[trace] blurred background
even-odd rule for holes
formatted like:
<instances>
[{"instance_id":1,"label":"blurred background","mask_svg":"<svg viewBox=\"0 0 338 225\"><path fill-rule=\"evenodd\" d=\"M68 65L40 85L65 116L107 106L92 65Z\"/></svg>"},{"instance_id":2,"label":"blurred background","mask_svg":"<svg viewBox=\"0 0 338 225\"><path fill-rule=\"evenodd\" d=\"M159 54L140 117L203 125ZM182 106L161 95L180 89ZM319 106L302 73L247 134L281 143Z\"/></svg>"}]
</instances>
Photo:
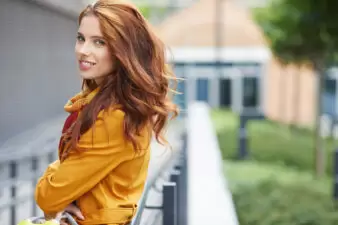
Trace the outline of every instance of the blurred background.
<instances>
[{"instance_id":1,"label":"blurred background","mask_svg":"<svg viewBox=\"0 0 338 225\"><path fill-rule=\"evenodd\" d=\"M337 148L338 80L337 54L338 40L338 15L334 10L338 5L334 0L310 1L294 0L133 0L150 23L156 33L167 46L167 60L180 80L177 88L180 93L173 97L181 109L180 117L170 123L167 135L173 147L173 152L154 142L148 183L133 224L194 225L200 224L255 225L328 225L338 224L336 201L338 197L338 153ZM57 147L63 122L66 116L63 107L67 100L80 90L81 82L77 74L74 47L78 23L77 17L82 8L94 1L78 0L1 0L0 5L0 167L0 220L3 224L14 225L28 217L42 215L33 199L33 191L37 179L51 162L57 158Z\"/></svg>"}]
</instances>

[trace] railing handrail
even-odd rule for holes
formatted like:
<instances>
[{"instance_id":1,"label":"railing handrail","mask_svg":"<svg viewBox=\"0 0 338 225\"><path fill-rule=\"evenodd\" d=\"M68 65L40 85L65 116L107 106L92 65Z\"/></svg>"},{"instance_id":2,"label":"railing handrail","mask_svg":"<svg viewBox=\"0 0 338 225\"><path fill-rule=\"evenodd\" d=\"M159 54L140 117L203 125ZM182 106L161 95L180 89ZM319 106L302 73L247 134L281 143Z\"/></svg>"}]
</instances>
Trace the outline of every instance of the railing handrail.
<instances>
[{"instance_id":1,"label":"railing handrail","mask_svg":"<svg viewBox=\"0 0 338 225\"><path fill-rule=\"evenodd\" d=\"M30 159L36 157L42 156L57 151L56 145L52 145L54 146L52 148L49 144L55 143L57 139L55 138L49 138L43 143L48 145L44 148L41 148L37 151L29 150L33 148L33 146L26 147L26 150L24 150L16 151L13 152L9 151L0 152L0 165L9 163L11 161L20 161L26 159ZM13 148L12 148L10 149L15 149Z\"/></svg>"},{"instance_id":2,"label":"railing handrail","mask_svg":"<svg viewBox=\"0 0 338 225\"><path fill-rule=\"evenodd\" d=\"M217 137L209 115L209 108L205 103L199 102L191 102L188 108L188 121L187 125L188 141L187 147L188 181L188 223L192 225L202 225L209 224L211 218L214 224L239 225L235 208L233 202L231 193L227 185L225 177L223 173L223 163L221 154L218 143Z\"/></svg>"},{"instance_id":3,"label":"railing handrail","mask_svg":"<svg viewBox=\"0 0 338 225\"><path fill-rule=\"evenodd\" d=\"M138 210L136 215L131 224L132 225L139 225L140 223L143 212L146 207L146 203L148 196L149 193L152 187L153 187L160 176L160 175L169 169L175 162L177 158L178 152L173 152L173 153L169 159L153 174L148 180L146 183L143 194L139 202L138 206Z\"/></svg>"}]
</instances>

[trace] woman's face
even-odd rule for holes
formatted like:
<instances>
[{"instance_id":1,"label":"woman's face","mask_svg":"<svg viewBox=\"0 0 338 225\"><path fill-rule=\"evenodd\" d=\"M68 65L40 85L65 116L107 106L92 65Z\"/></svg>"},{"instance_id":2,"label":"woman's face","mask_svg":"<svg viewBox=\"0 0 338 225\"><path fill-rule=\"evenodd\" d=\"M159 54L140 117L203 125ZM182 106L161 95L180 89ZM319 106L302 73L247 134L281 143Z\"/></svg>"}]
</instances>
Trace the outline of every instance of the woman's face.
<instances>
[{"instance_id":1,"label":"woman's face","mask_svg":"<svg viewBox=\"0 0 338 225\"><path fill-rule=\"evenodd\" d=\"M78 62L80 73L83 79L92 79L99 83L103 80L103 78L111 73L113 69L113 59L112 54L108 45L107 40L105 40L101 31L99 21L97 17L93 15L84 16L79 26L78 33L75 48L76 57Z\"/></svg>"}]
</instances>

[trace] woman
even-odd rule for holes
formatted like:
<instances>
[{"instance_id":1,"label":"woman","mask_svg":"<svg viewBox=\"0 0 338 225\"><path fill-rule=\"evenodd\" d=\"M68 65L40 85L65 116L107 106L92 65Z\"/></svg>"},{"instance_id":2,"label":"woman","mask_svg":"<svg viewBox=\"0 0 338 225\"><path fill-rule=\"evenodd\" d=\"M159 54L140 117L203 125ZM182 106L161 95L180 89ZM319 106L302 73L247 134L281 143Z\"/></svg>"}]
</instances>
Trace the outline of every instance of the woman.
<instances>
[{"instance_id":1,"label":"woman","mask_svg":"<svg viewBox=\"0 0 338 225\"><path fill-rule=\"evenodd\" d=\"M59 159L50 165L36 186L35 197L37 203L47 217L54 217L65 211L71 212L79 224L99 225L104 224L126 224L130 222L135 214L138 202L142 194L146 179L150 154L150 145L152 132L160 143L167 144L162 134L167 121L170 114L176 116L178 112L176 105L171 102L168 96L169 90L169 78L174 79L165 63L165 48L161 42L150 29L146 21L135 7L122 1L116 0L99 0L94 4L87 7L79 16L79 26L75 49L81 75L83 79L83 88L82 92L71 98L65 106L65 110L70 113L65 123L59 147Z\"/></svg>"}]
</instances>

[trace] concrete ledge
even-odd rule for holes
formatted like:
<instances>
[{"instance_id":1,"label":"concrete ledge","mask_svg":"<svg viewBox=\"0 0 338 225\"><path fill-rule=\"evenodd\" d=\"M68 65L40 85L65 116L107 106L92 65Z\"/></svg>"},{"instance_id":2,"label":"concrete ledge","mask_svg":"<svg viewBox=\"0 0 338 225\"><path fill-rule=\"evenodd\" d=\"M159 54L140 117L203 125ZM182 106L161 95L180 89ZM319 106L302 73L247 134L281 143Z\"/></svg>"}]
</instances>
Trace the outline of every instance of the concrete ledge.
<instances>
[{"instance_id":1,"label":"concrete ledge","mask_svg":"<svg viewBox=\"0 0 338 225\"><path fill-rule=\"evenodd\" d=\"M48 152L57 151L58 144L62 129L63 124L67 114L63 114L54 118L50 118L47 122L39 124L35 127L19 134L15 136L8 140L0 146L0 165L5 162L7 162L10 160L16 160L23 159L36 154L45 154Z\"/></svg>"},{"instance_id":2,"label":"concrete ledge","mask_svg":"<svg viewBox=\"0 0 338 225\"><path fill-rule=\"evenodd\" d=\"M227 186L227 182L223 173L223 163L215 131L212 124L209 113L209 109L206 104L199 102L193 102L188 107L187 129L188 137L188 144L187 148L188 160L188 220L190 225L222 224L227 225L238 225L238 221L231 194Z\"/></svg>"}]
</instances>

